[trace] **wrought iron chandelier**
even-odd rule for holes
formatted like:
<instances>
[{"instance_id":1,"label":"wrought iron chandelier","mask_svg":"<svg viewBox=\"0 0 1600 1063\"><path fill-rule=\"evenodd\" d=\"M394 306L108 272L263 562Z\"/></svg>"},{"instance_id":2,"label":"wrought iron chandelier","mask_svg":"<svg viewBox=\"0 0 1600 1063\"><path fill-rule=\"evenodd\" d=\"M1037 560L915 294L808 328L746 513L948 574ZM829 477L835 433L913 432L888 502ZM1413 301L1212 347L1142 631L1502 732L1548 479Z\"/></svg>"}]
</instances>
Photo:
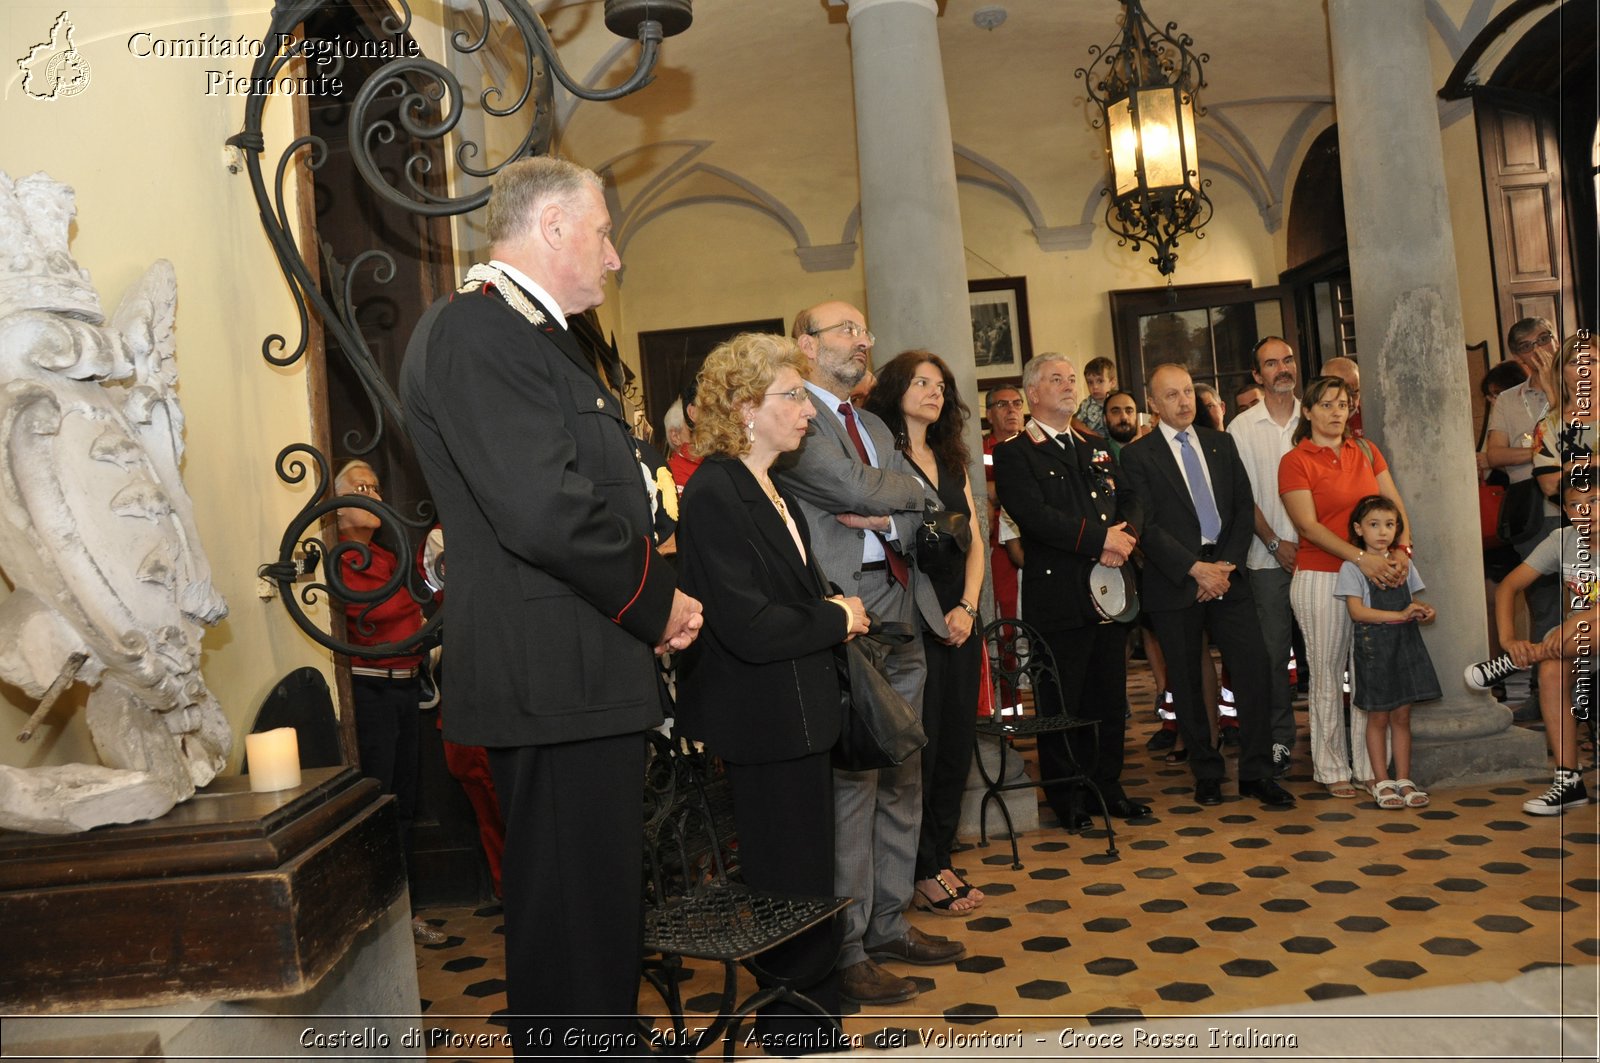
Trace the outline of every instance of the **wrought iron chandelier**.
<instances>
[{"instance_id":1,"label":"wrought iron chandelier","mask_svg":"<svg viewBox=\"0 0 1600 1063\"><path fill-rule=\"evenodd\" d=\"M403 412L358 323L350 279L364 269L386 284L396 273L395 259L385 250L365 250L347 264L336 261L328 249L302 249L298 242L285 192L298 166L316 172L328 158L328 144L317 135L302 135L283 148L270 172L264 166L263 114L272 94L250 95L242 130L226 142L239 151L269 240L297 306L300 329L296 343L274 333L261 344L262 357L276 367L294 364L309 350L313 315L352 366L373 409L375 428L369 439L341 441L353 457L372 453L388 425L404 437ZM329 460L313 445L298 442L282 449L274 465L280 480L292 486L315 474L313 496L284 530L276 560L260 566L259 575L275 584L294 623L319 644L350 657L389 657L417 651L439 637L444 610L439 608L419 632L402 642L363 646L325 632L309 610L325 595L335 612L345 605L359 606L350 624L370 634L369 613L398 592L427 605L434 595L414 565L402 564L382 587L362 592L344 580L346 560L359 572L370 564L370 550L354 540L324 546L316 530L341 508L365 509L381 518L386 544L399 559L417 557L415 544L434 522L426 502L410 516L369 495L335 495ZM532 0L476 0L476 12L464 4L475 30L449 34L449 46L464 57L484 50L499 30L515 36L521 48L520 85L491 84L477 95L486 119L520 119L526 125L513 150L497 162L485 163L483 145L460 136L451 160L459 175L487 179L517 158L546 153L553 133L554 82L584 101L613 101L650 83L664 37L684 31L692 20L692 0L605 0L605 26L614 33L641 43L634 72L610 88L584 86L565 69ZM379 165L374 148L403 136L418 144L443 140L463 118L468 93L450 67L417 53L389 59L368 78L348 107L349 143L355 166L372 195L420 216L443 217L466 213L487 203L489 188L450 197L426 152L418 149L398 170ZM348 0L277 0L250 78L266 85L316 57L319 43L303 36L307 20ZM381 31L397 38L413 24L409 0L392 0ZM336 282L325 292L310 264L314 261ZM329 79L343 70L342 59L319 64Z\"/></svg>"},{"instance_id":2,"label":"wrought iron chandelier","mask_svg":"<svg viewBox=\"0 0 1600 1063\"><path fill-rule=\"evenodd\" d=\"M1142 9L1140 0L1122 0L1124 8L1120 36L1105 48L1090 47L1091 65L1076 70L1099 113L1090 124L1103 132L1109 168L1106 223L1121 245L1130 244L1136 252L1147 242L1155 253L1149 260L1165 276L1175 271L1177 239L1189 233L1203 239L1202 227L1211 219L1212 206L1198 172L1196 117L1205 111L1197 105L1197 92L1206 86L1202 65L1210 56L1192 52L1193 38L1177 31L1176 21L1159 30Z\"/></svg>"}]
</instances>

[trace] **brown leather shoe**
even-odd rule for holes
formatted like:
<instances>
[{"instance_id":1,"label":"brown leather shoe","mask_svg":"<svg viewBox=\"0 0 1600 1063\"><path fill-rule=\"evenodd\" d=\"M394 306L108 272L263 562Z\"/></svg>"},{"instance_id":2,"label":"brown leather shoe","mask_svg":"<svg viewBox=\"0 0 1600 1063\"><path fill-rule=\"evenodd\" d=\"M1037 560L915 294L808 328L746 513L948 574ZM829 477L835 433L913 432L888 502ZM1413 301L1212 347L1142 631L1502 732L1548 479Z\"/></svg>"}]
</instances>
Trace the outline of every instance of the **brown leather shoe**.
<instances>
[{"instance_id":1,"label":"brown leather shoe","mask_svg":"<svg viewBox=\"0 0 1600 1063\"><path fill-rule=\"evenodd\" d=\"M839 970L839 986L841 995L845 1000L860 1005L890 1005L910 1000L918 995L919 989L911 980L894 975L870 960L864 960Z\"/></svg>"},{"instance_id":2,"label":"brown leather shoe","mask_svg":"<svg viewBox=\"0 0 1600 1063\"><path fill-rule=\"evenodd\" d=\"M898 961L925 966L939 965L953 962L963 957L966 951L964 945L959 942L933 938L912 926L908 926L907 933L899 938L867 947L866 952L871 959L881 961Z\"/></svg>"}]
</instances>

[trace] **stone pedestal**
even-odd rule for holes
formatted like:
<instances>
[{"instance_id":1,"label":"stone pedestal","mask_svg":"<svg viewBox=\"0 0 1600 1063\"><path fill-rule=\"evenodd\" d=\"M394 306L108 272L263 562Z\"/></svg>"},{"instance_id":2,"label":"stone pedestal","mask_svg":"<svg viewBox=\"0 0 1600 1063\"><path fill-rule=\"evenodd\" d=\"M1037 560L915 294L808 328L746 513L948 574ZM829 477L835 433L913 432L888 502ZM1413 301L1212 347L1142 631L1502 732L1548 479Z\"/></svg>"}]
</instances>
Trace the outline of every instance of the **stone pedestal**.
<instances>
[{"instance_id":1,"label":"stone pedestal","mask_svg":"<svg viewBox=\"0 0 1600 1063\"><path fill-rule=\"evenodd\" d=\"M300 1055L298 1039L317 1016L411 1015L418 1006L403 863L393 801L351 768L309 769L300 788L275 793L251 794L245 777L222 778L159 820L67 836L0 833L0 923L6 934L6 962L0 966L0 1011L7 1012L7 1054L19 1043L18 1015L61 1016L29 1022L30 1041L54 1041L89 1035L139 1038L152 1031L167 1052L180 1027L150 1018L231 1015L285 1016L264 1026L228 1022L209 1024L183 1034L204 1056L231 1044L234 1054ZM113 1009L136 1009L141 1022L112 1025L85 1016ZM325 1032L361 1036L374 1021L332 1018ZM391 1038L391 1050L414 1024L390 1017L373 1027Z\"/></svg>"},{"instance_id":2,"label":"stone pedestal","mask_svg":"<svg viewBox=\"0 0 1600 1063\"><path fill-rule=\"evenodd\" d=\"M1362 386L1362 415L1368 433L1383 451L1414 526L1415 560L1428 588L1423 596L1439 613L1424 635L1445 695L1444 701L1418 706L1411 718L1417 748L1412 774L1424 787L1540 773L1547 765L1539 736L1512 727L1509 714L1486 695L1470 692L1461 679L1465 665L1488 656L1471 410L1473 398L1466 371L1458 276L1449 217L1439 120L1433 87L1424 4L1379 0L1328 0L1327 7L1340 138L1345 147L1340 154Z\"/></svg>"}]
</instances>

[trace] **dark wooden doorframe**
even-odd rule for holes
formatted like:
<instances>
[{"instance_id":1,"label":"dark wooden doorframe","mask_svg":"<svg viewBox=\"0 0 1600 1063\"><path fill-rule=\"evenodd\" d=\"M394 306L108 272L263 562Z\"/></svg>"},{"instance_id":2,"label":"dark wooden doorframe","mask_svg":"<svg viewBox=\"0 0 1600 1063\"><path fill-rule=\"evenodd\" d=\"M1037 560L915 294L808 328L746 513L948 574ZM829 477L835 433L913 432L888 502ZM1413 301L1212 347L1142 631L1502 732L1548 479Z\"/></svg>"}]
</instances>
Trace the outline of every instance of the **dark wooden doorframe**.
<instances>
[{"instance_id":1,"label":"dark wooden doorframe","mask_svg":"<svg viewBox=\"0 0 1600 1063\"><path fill-rule=\"evenodd\" d=\"M679 396L685 384L694 377L705 358L719 343L745 332L780 334L785 332L783 318L778 318L641 332L638 337L643 404L659 450L665 455L670 449L666 441L663 423L665 412Z\"/></svg>"},{"instance_id":2,"label":"dark wooden doorframe","mask_svg":"<svg viewBox=\"0 0 1600 1063\"><path fill-rule=\"evenodd\" d=\"M436 298L454 286L455 267L449 219L420 216L386 203L370 190L354 165L347 140L350 105L362 85L383 62L351 58L343 63L344 94L313 100L305 115L305 130L325 139L327 158L302 186L312 204L309 236L301 246L322 250L318 266L325 295L343 280L329 267L334 261L344 270L362 253L381 249L393 258L396 272L386 283L378 281L370 264L351 279L351 294L364 339L390 388L398 389L400 367L416 320ZM410 882L413 905L476 904L494 898L471 804L445 765L437 711L416 712L419 754L418 799L412 823ZM370 441L376 424L371 402L332 334L322 331L324 347L315 363L323 388L313 388L319 443L336 467L350 455L349 433ZM380 447L365 457L379 472L386 500L405 515L427 499L427 487L402 426L384 421ZM302 30L311 37L395 40L381 28L389 9L376 0L323 7ZM400 138L373 151L381 169L400 174L406 159L425 149L434 163L423 177L432 192L443 195L449 161L437 143ZM341 728L354 737L348 658L335 657Z\"/></svg>"}]
</instances>

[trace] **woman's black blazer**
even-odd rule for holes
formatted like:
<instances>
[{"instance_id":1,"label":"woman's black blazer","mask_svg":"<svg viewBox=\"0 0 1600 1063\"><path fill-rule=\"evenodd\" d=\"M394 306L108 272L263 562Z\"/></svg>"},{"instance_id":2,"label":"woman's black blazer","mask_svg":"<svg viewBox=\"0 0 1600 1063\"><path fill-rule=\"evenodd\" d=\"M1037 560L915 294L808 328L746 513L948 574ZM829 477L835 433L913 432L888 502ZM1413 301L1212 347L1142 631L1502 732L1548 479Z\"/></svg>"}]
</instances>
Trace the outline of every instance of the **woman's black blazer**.
<instances>
[{"instance_id":1,"label":"woman's black blazer","mask_svg":"<svg viewBox=\"0 0 1600 1063\"><path fill-rule=\"evenodd\" d=\"M847 635L847 619L838 605L828 601L816 566L804 563L780 515L751 472L737 459L716 455L708 457L687 485L681 501L677 538L683 590L704 603L704 628L679 667L677 730L732 762L755 764L787 760L832 749L841 728L840 694L833 650ZM778 486L810 554L809 532L799 505Z\"/></svg>"}]
</instances>

